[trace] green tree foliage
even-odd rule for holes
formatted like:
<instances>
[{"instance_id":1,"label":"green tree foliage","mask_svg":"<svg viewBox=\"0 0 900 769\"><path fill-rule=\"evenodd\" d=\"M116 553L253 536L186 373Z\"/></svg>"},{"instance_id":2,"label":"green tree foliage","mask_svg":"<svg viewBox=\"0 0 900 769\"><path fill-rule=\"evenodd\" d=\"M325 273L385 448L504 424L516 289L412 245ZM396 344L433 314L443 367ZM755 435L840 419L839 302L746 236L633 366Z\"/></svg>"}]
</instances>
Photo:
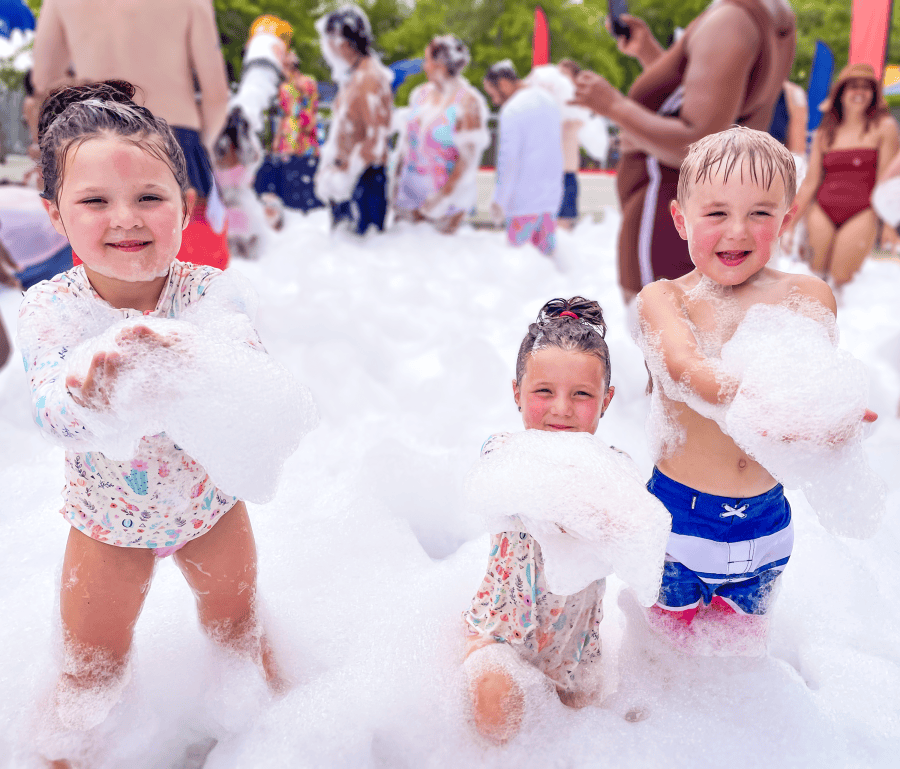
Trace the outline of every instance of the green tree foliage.
<instances>
[{"instance_id":1,"label":"green tree foliage","mask_svg":"<svg viewBox=\"0 0 900 769\"><path fill-rule=\"evenodd\" d=\"M510 58L521 73L530 69L535 0L418 0L412 8L401 0L358 0L371 19L377 47L387 62L421 56L426 44L436 35L454 33L469 45L473 58L467 76L478 84L485 69L499 59ZM551 59L571 58L600 73L620 88L627 88L641 70L636 62L618 53L611 37L601 28L607 0L541 0L551 31ZM214 0L224 52L236 75L240 74L241 54L252 20L267 12L279 16L294 26L294 47L304 70L324 80L330 76L321 54L314 26L315 19L344 3L338 0ZM791 79L807 87L817 40L822 40L834 52L837 70L847 64L852 0L790 0L798 19L797 53ZM685 26L708 6L710 0L630 0L631 13L646 20L659 41L667 46L676 28ZM894 3L887 63L900 63L900 3ZM421 75L401 89L398 101L403 102L411 87L422 80ZM25 0L36 16L40 13L41 0Z\"/></svg>"}]
</instances>

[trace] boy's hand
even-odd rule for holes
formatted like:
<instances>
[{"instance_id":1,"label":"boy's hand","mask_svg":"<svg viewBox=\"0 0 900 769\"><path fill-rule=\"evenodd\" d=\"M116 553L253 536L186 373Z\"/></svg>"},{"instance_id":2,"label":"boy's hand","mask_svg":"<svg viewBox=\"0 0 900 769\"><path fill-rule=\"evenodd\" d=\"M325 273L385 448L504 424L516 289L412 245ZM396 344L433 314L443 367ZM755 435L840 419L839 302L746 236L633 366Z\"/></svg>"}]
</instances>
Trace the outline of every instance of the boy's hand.
<instances>
[{"instance_id":1,"label":"boy's hand","mask_svg":"<svg viewBox=\"0 0 900 769\"><path fill-rule=\"evenodd\" d=\"M878 418L878 414L868 409L866 409L862 419L863 422L871 423L875 422Z\"/></svg>"},{"instance_id":2,"label":"boy's hand","mask_svg":"<svg viewBox=\"0 0 900 769\"><path fill-rule=\"evenodd\" d=\"M83 380L74 375L70 375L65 379L66 387L75 402L88 409L99 410L110 406L110 397L119 374L124 364L124 358L118 353L97 352L93 357L87 374Z\"/></svg>"}]
</instances>

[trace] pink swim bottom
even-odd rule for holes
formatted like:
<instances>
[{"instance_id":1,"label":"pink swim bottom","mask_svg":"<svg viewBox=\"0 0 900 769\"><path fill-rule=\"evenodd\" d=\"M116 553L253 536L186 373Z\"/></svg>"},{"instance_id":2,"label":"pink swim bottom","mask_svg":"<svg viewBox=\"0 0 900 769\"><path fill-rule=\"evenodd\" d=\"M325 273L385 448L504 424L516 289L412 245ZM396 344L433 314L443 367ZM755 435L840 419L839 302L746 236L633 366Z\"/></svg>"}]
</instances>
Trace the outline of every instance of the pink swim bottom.
<instances>
[{"instance_id":1,"label":"pink swim bottom","mask_svg":"<svg viewBox=\"0 0 900 769\"><path fill-rule=\"evenodd\" d=\"M160 559L165 558L173 554L185 546L191 540L187 540L176 545L168 547L161 547L153 548L152 550L155 556Z\"/></svg>"},{"instance_id":2,"label":"pink swim bottom","mask_svg":"<svg viewBox=\"0 0 900 769\"><path fill-rule=\"evenodd\" d=\"M522 215L507 218L507 234L508 240L512 245L519 246L527 242L534 244L540 252L546 255L552 254L555 248L555 234L556 224L554 216L549 213Z\"/></svg>"}]
</instances>

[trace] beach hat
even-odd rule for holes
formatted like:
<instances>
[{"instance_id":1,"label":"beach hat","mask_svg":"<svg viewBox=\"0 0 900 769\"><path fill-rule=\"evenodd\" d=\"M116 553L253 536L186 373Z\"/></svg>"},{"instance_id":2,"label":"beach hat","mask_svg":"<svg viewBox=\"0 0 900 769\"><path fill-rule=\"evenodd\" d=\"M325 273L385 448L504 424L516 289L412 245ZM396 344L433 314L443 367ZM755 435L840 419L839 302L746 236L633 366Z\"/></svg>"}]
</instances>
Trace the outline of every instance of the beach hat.
<instances>
[{"instance_id":1,"label":"beach hat","mask_svg":"<svg viewBox=\"0 0 900 769\"><path fill-rule=\"evenodd\" d=\"M875 92L876 107L887 107L882 94L881 84L871 64L858 63L845 66L832 83L828 96L819 106L819 110L823 113L830 111L838 91L849 79L866 79L872 82Z\"/></svg>"},{"instance_id":2,"label":"beach hat","mask_svg":"<svg viewBox=\"0 0 900 769\"><path fill-rule=\"evenodd\" d=\"M257 31L267 32L280 38L289 46L291 42L293 33L293 27L287 22L274 15L267 14L259 17L251 25L248 37L252 37Z\"/></svg>"}]
</instances>

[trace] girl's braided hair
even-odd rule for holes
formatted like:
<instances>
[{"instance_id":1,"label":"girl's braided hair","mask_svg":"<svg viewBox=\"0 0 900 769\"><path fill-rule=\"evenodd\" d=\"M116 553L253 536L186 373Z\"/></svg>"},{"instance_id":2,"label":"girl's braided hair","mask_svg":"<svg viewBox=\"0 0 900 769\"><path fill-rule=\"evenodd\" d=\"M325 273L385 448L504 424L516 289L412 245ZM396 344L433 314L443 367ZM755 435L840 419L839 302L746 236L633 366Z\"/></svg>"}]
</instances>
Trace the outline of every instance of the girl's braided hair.
<instances>
[{"instance_id":1,"label":"girl's braided hair","mask_svg":"<svg viewBox=\"0 0 900 769\"><path fill-rule=\"evenodd\" d=\"M605 341L606 325L600 305L595 301L576 296L568 300L558 298L548 301L541 309L535 322L529 325L528 331L520 346L516 364L516 382L519 386L524 376L528 356L536 351L550 347L592 354L599 358L604 367L605 385L609 389L611 373L609 350Z\"/></svg>"}]
</instances>

